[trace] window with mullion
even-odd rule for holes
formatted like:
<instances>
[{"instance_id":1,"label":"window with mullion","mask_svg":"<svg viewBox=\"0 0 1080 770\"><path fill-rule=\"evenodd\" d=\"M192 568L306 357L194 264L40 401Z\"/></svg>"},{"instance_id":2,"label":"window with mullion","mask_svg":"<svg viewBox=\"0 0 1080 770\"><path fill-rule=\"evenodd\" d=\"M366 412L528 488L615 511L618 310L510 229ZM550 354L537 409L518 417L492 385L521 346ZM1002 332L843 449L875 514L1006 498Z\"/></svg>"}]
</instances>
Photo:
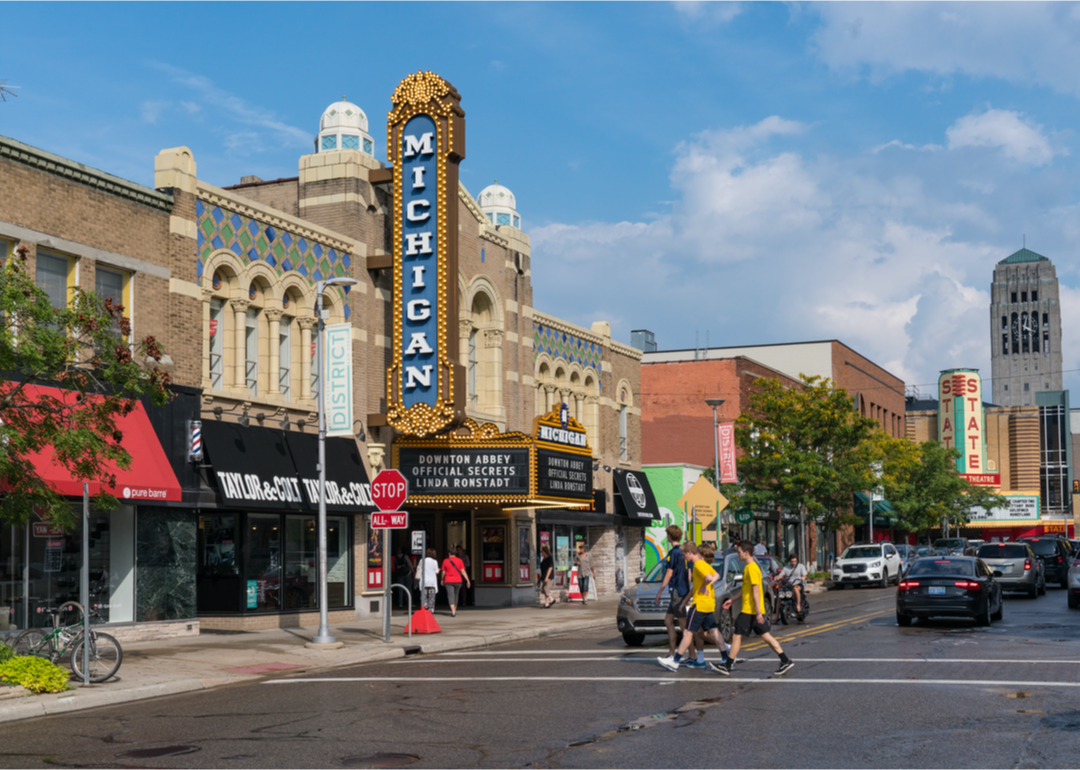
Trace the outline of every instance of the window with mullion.
<instances>
[{"instance_id":1,"label":"window with mullion","mask_svg":"<svg viewBox=\"0 0 1080 770\"><path fill-rule=\"evenodd\" d=\"M62 309L67 307L69 299L69 282L71 270L71 259L43 252L38 252L36 262L36 272L35 281L38 287L48 295L51 305L57 309Z\"/></svg>"}]
</instances>

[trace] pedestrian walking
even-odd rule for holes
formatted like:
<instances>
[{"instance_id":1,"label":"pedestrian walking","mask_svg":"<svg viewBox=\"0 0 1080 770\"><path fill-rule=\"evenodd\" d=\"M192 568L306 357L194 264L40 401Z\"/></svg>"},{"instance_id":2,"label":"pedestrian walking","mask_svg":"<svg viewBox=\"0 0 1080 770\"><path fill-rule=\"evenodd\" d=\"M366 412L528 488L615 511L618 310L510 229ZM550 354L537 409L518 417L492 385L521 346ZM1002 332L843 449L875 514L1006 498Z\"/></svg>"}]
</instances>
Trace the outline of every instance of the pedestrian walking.
<instances>
[{"instance_id":1,"label":"pedestrian walking","mask_svg":"<svg viewBox=\"0 0 1080 770\"><path fill-rule=\"evenodd\" d=\"M541 545L541 552L542 558L537 578L537 582L539 590L539 598L544 608L548 608L551 604L555 603L555 599L550 596L549 590L554 572L554 561L552 557L550 548L547 544Z\"/></svg>"},{"instance_id":2,"label":"pedestrian walking","mask_svg":"<svg viewBox=\"0 0 1080 770\"><path fill-rule=\"evenodd\" d=\"M428 548L425 557L417 564L416 577L420 582L422 593L422 599L424 608L434 613L438 583L439 565L436 559L436 552L434 548Z\"/></svg>"},{"instance_id":3,"label":"pedestrian walking","mask_svg":"<svg viewBox=\"0 0 1080 770\"><path fill-rule=\"evenodd\" d=\"M703 643L698 648L695 660L686 663L687 667L704 669L706 665L703 647L704 640L712 641L721 653L722 662L726 661L728 653L716 623L714 583L719 579L719 575L711 565L715 552L711 544L697 545L690 541L683 547L684 555L691 565L693 583L689 608L687 612L687 630L674 655L657 659L660 665L672 671L676 671L693 643L698 639Z\"/></svg>"},{"instance_id":4,"label":"pedestrian walking","mask_svg":"<svg viewBox=\"0 0 1080 770\"><path fill-rule=\"evenodd\" d=\"M582 599L582 605L587 604L590 583L590 579L595 576L591 562L591 556L583 543L579 543L575 563L578 569L577 578Z\"/></svg>"},{"instance_id":5,"label":"pedestrian walking","mask_svg":"<svg viewBox=\"0 0 1080 770\"><path fill-rule=\"evenodd\" d=\"M760 556L764 556L768 554L768 550L763 541L759 536L756 545L753 546L753 554L755 557Z\"/></svg>"},{"instance_id":6,"label":"pedestrian walking","mask_svg":"<svg viewBox=\"0 0 1080 770\"><path fill-rule=\"evenodd\" d=\"M464 566L464 575L469 578L462 593L461 606L470 606L474 604L473 597L473 590L471 586L471 561L463 546L459 545L456 548L456 555L462 562Z\"/></svg>"},{"instance_id":7,"label":"pedestrian walking","mask_svg":"<svg viewBox=\"0 0 1080 770\"><path fill-rule=\"evenodd\" d=\"M677 620L680 631L685 634L686 628L685 614L690 590L690 564L685 558L680 545L683 535L681 528L675 525L670 525L665 530L670 547L665 559L666 565L662 582L654 600L659 602L664 589L670 584L671 588L669 603L664 619L669 641L668 658L675 655L677 640L675 625Z\"/></svg>"},{"instance_id":8,"label":"pedestrian walking","mask_svg":"<svg viewBox=\"0 0 1080 770\"><path fill-rule=\"evenodd\" d=\"M452 617L456 617L456 611L463 586L470 584L463 562L457 557L452 548L441 566L441 570Z\"/></svg>"},{"instance_id":9,"label":"pedestrian walking","mask_svg":"<svg viewBox=\"0 0 1080 770\"><path fill-rule=\"evenodd\" d=\"M711 669L724 676L730 676L734 659L736 659L743 636L749 636L751 632L756 633L779 656L780 664L775 675L785 675L794 665L770 632L771 628L765 613L761 570L753 555L754 546L749 540L742 540L736 546L739 558L744 564L741 601L741 610L734 623L734 632L728 660L722 661L719 665L709 664ZM728 599L723 606L726 611L732 607L732 600Z\"/></svg>"}]
</instances>

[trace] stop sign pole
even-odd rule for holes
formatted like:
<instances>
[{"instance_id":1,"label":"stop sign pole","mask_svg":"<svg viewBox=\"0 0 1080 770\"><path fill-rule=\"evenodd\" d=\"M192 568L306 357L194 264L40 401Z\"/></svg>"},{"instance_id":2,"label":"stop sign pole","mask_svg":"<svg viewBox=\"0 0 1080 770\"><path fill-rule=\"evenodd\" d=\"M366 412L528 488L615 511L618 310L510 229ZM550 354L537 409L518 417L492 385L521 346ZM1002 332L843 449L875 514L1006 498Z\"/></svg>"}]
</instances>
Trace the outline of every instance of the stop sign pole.
<instances>
[{"instance_id":1,"label":"stop sign pole","mask_svg":"<svg viewBox=\"0 0 1080 770\"><path fill-rule=\"evenodd\" d=\"M396 469L385 469L377 474L371 485L373 502L380 511L389 512L397 512L408 497L408 480ZM384 642L391 642L391 599L392 593L389 568L390 554L390 531L387 527L383 531L383 576L384 596L383 620Z\"/></svg>"}]
</instances>

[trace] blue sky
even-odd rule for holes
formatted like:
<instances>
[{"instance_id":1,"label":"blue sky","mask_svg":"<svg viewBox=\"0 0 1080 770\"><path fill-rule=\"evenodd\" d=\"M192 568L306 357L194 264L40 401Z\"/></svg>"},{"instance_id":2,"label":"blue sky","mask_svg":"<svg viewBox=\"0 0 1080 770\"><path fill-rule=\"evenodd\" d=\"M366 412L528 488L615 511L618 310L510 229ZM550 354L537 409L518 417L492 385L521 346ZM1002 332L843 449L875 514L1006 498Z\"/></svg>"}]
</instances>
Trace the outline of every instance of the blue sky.
<instances>
[{"instance_id":1,"label":"blue sky","mask_svg":"<svg viewBox=\"0 0 1080 770\"><path fill-rule=\"evenodd\" d=\"M385 117L393 87L410 71L433 69L458 87L467 115L467 153L461 179L474 194L496 178L514 191L532 245L535 306L583 325L609 319L618 340L637 327L653 329L662 348L693 347L696 330L719 346L839 338L927 393L940 369L974 365L989 377L988 294L993 265L1022 244L1054 260L1062 283L1066 385L1080 388L1080 334L1080 266L1074 252L1080 230L1076 124L1080 116L1080 7L1073 4L493 3L364 3L4 4L5 28L19 30L18 42L0 52L0 77L19 87L19 98L0 104L0 133L149 186L156 152L180 144L192 148L201 178L224 187L251 173L266 179L296 175L299 155L310 151L321 111L343 94L367 112L380 158L385 153Z\"/></svg>"}]
</instances>

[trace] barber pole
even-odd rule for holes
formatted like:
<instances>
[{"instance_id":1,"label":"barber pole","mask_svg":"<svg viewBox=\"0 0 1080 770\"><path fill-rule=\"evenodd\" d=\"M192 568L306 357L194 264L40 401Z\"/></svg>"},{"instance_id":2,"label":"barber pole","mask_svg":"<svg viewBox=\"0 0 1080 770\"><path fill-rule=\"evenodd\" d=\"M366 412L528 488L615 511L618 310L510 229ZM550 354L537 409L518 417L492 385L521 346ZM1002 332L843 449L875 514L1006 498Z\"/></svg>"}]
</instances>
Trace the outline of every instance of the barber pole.
<instances>
[{"instance_id":1,"label":"barber pole","mask_svg":"<svg viewBox=\"0 0 1080 770\"><path fill-rule=\"evenodd\" d=\"M201 432L201 420L188 420L189 434L189 461L193 462L202 460L204 455L203 450Z\"/></svg>"}]
</instances>

